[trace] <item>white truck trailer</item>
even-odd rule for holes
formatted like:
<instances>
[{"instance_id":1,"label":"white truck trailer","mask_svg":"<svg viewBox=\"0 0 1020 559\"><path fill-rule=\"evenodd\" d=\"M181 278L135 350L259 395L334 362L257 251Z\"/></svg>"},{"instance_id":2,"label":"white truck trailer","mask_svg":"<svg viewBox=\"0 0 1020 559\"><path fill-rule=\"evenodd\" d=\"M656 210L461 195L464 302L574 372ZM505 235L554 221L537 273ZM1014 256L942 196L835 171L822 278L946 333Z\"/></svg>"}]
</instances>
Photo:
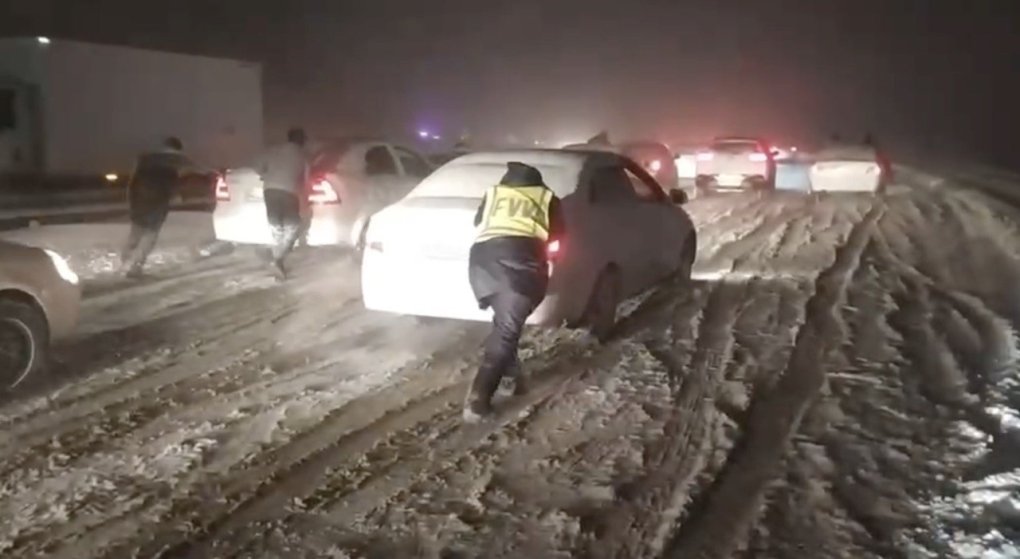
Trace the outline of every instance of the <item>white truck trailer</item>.
<instances>
[{"instance_id":1,"label":"white truck trailer","mask_svg":"<svg viewBox=\"0 0 1020 559\"><path fill-rule=\"evenodd\" d=\"M129 174L138 153L158 147L165 136L175 135L183 141L187 153L200 163L213 167L229 167L247 164L263 145L263 115L260 65L256 63L38 37L0 39L0 176L22 176L79 179Z\"/></svg>"}]
</instances>

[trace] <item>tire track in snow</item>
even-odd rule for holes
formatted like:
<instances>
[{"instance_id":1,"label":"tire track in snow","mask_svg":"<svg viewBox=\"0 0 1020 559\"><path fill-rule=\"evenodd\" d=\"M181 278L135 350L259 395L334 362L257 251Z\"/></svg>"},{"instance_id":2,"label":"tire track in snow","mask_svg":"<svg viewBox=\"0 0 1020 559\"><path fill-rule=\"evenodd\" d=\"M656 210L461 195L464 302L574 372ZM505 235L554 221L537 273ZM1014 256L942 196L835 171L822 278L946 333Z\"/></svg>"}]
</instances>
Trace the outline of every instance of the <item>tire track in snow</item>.
<instances>
[{"instance_id":1,"label":"tire track in snow","mask_svg":"<svg viewBox=\"0 0 1020 559\"><path fill-rule=\"evenodd\" d=\"M387 498L370 498L354 508L347 499L335 500L323 511L332 525L355 526L365 535L383 527L375 524L395 516L417 526L452 513L474 527L508 523L518 526L518 536L499 537L499 542L482 546L490 556L497 548L529 556L550 552L563 537L561 523L542 520L552 515L564 517L564 525L580 524L583 533L598 532L615 512L603 508L614 501L607 495L617 492L616 499L626 499L634 486L629 482L615 487L610 480L617 475L617 461L629 452L640 452L634 439L642 430L640 425L649 421L657 425L673 406L658 404L653 411L631 400L618 407L610 404L623 384L642 394L629 397L635 399L653 398L660 385L651 383L649 371L631 371L632 365L620 366L618 351L602 351L591 360L585 359L576 367L583 373L566 379L554 394L537 402L527 416L498 430L477 448L455 460L437 460L432 452L426 453L432 464L418 468L426 473ZM696 288L667 307L679 306L681 315L699 314L704 290ZM516 511L511 521L479 502L480 497L504 500L510 494ZM419 536L437 546L442 538L456 538L466 547L475 548L478 539L438 533ZM408 511L405 504L417 502L416 495L438 495L442 502L427 501ZM349 546L359 549L372 546L362 538L350 538ZM637 346L629 339L622 339L620 349L625 355ZM556 470L545 475L534 465L556 463ZM658 313L644 315L640 321L660 319L673 319ZM577 476L589 481L578 488L572 482ZM648 310L658 306L651 297L646 301ZM659 332L642 331L640 335L659 337ZM471 556L482 551L460 550ZM680 383L680 378L669 378L669 383ZM607 534L600 534L601 541L607 542ZM561 472L570 475L557 479Z\"/></svg>"},{"instance_id":2,"label":"tire track in snow","mask_svg":"<svg viewBox=\"0 0 1020 559\"><path fill-rule=\"evenodd\" d=\"M233 524L253 515L249 511L256 503L267 502L288 506L291 494L309 490L325 472L373 448L378 441L378 431L403 430L431 417L437 402L445 401L458 387L445 386L443 380L460 376L471 365L462 358L465 350L477 346L483 336L475 332L427 359L401 367L402 371L422 371L418 377L397 373L398 377L411 377L408 381L375 394L366 395L349 402L329 415L316 427L299 435L282 447L262 454L252 463L232 475L220 489L210 488L210 492L216 495L215 504L210 505L207 492L200 491L179 500L168 515L167 525L151 537L151 543L142 542L140 556L173 556L187 551L192 542L210 537L210 533L233 528ZM116 557L129 551L116 549L107 556ZM438 382L434 375L443 374Z\"/></svg>"},{"instance_id":3,"label":"tire track in snow","mask_svg":"<svg viewBox=\"0 0 1020 559\"><path fill-rule=\"evenodd\" d=\"M188 323L163 319L126 329L111 337L103 336L103 346L114 343L119 336L135 337L141 331L158 333L167 330L175 331L168 341L186 333L189 339L198 339L169 358L171 364L150 372L142 371L120 383L98 391L79 395L56 409L39 409L27 416L10 420L0 435L0 449L13 444L22 447L30 447L45 441L72 426L76 428L79 419L129 400L147 392L219 369L223 358L257 354L256 347L264 351L276 343L260 335L260 328L278 321L292 314L303 294L320 286L331 285L331 280L318 280L288 291L282 286L239 294L205 307L203 314L186 313L186 319L196 327L192 331ZM189 360L175 364L173 356L189 355ZM90 339L86 347L100 346L100 340ZM245 315L239 323L238 309L244 309ZM96 351L107 351L106 347L96 347Z\"/></svg>"},{"instance_id":4,"label":"tire track in snow","mask_svg":"<svg viewBox=\"0 0 1020 559\"><path fill-rule=\"evenodd\" d=\"M825 381L824 359L835 344L831 337L839 329L839 308L851 278L884 210L884 205L876 204L853 229L845 244L837 249L835 262L817 277L814 294L807 302L804 323L800 330L785 373L770 393L761 397L752 405L741 446L732 454L719 478L703 499L703 507L684 523L666 552L667 557L729 557L746 539L748 531L758 514L769 484L806 409Z\"/></svg>"},{"instance_id":5,"label":"tire track in snow","mask_svg":"<svg viewBox=\"0 0 1020 559\"><path fill-rule=\"evenodd\" d=\"M476 359L466 362L461 357L446 366L457 370L443 372L458 381L422 398L416 394L403 408L376 410L373 420L366 425L363 421L340 439L314 455L306 457L294 467L280 472L259 488L257 493L206 525L197 537L189 536L176 543L162 543L160 557L205 556L220 543L237 539L236 532L253 523L278 517L295 498L304 499L319 489L323 481L354 468L373 473L373 466L362 461L374 447L412 429L426 428L434 444L427 458L413 456L418 442L408 446L412 453L382 480L370 476L342 495L350 509L369 510L378 505L379 501L402 490L419 478L433 461L455 461L457 457L470 452L488 436L512 423L525 419L536 405L556 394L582 369L614 360L619 340L598 348L586 341L562 344L525 362L524 366L533 371L532 388L528 395L510 400L500 407L495 420L475 426L461 426L459 405L470 379L466 378ZM627 336L647 326L649 300L653 300L660 287L652 292L631 315L619 321L617 337Z\"/></svg>"},{"instance_id":6,"label":"tire track in snow","mask_svg":"<svg viewBox=\"0 0 1020 559\"><path fill-rule=\"evenodd\" d=\"M260 399L271 399L276 395L285 395L297 391L309 377L321 372L323 363L319 361L308 362L304 347L299 349L291 348L278 359L300 362L302 366L266 377L257 375L268 352L264 348L246 352L235 360L209 372L197 374L187 381L160 388L153 397L128 400L105 408L101 424L87 422L62 430L52 438L23 450L27 460L44 461L55 441L61 454L76 460L65 464L65 468L75 467L77 458L88 459L92 455L130 446L133 442L159 436L163 431L182 427L181 421L186 418L195 423L203 418L214 422L217 417L227 417L256 396ZM355 301L349 299L339 307L341 318L349 318L352 310L357 308ZM14 471L28 467L25 460L11 464L6 472ZM255 373L256 380L249 379Z\"/></svg>"},{"instance_id":7,"label":"tire track in snow","mask_svg":"<svg viewBox=\"0 0 1020 559\"><path fill-rule=\"evenodd\" d=\"M646 475L633 482L626 490L627 500L614 506L598 519L599 525L593 530L600 536L584 549L583 554L590 557L638 557L658 554L664 540L663 534L683 509L693 481L706 465L709 447L712 443L710 433L714 420L713 398L732 355L734 341L732 331L746 288L745 284L722 283L713 290L701 312L695 346L691 355L689 371L670 343L648 341L647 348L664 366L677 383L674 408L670 411L664 426L661 445L645 451Z\"/></svg>"},{"instance_id":8,"label":"tire track in snow","mask_svg":"<svg viewBox=\"0 0 1020 559\"><path fill-rule=\"evenodd\" d=\"M302 368L289 372L242 383L231 390L230 385L238 383L231 378L230 369L243 371L262 358L262 354L247 352L247 359L230 364L228 368L199 378L206 382L204 386L193 383L169 388L170 392L163 390L155 406L131 408L131 422L128 427L144 425L137 430L119 431L114 439L121 452L128 452L135 441L140 445L178 427L182 429L188 428L189 423L200 429L203 416L215 425L218 414L224 418L229 417L229 410L241 405L237 399L249 396L272 400L274 393L285 395L314 380L316 374L326 382L329 372L322 373L322 363L308 363ZM87 536L91 543L90 548L95 549L105 533L131 534L131 530L120 525L131 524L133 514L140 514L142 510L124 511L122 518L106 518L102 529L89 530ZM189 487L198 475L213 474L209 470L215 466L218 459L214 459L195 472L175 482L177 487ZM74 534L76 521L59 528ZM230 424L247 420L230 420L219 426L220 430L230 428ZM175 411L171 416L163 417L167 405ZM71 558L78 546L71 538ZM342 307L356 308L349 299ZM251 418L252 423L259 421L260 414ZM201 403L212 399L212 406ZM187 397L195 394L201 395L196 399ZM156 506L163 506L163 501L156 501ZM244 425L237 425L233 430L242 429ZM102 445L110 441L97 441Z\"/></svg>"}]
</instances>

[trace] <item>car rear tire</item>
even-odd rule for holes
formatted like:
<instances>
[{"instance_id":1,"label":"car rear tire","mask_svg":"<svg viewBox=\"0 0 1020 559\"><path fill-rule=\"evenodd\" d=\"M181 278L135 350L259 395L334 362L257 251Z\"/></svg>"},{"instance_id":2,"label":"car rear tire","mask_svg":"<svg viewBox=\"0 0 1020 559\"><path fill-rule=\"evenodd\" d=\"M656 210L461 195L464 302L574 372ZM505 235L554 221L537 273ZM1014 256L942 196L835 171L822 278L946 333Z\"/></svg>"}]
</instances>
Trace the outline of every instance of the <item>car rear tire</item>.
<instances>
[{"instance_id":1,"label":"car rear tire","mask_svg":"<svg viewBox=\"0 0 1020 559\"><path fill-rule=\"evenodd\" d=\"M8 390L15 387L31 375L45 368L46 355L49 345L49 330L46 318L42 311L34 305L16 300L0 300L0 390Z\"/></svg>"},{"instance_id":2,"label":"car rear tire","mask_svg":"<svg viewBox=\"0 0 1020 559\"><path fill-rule=\"evenodd\" d=\"M681 257L681 264L673 275L676 281L683 284L690 283L692 276L694 263L696 259L697 249L697 242L696 233L692 231L685 242Z\"/></svg>"},{"instance_id":3,"label":"car rear tire","mask_svg":"<svg viewBox=\"0 0 1020 559\"><path fill-rule=\"evenodd\" d=\"M715 192L718 186L717 181L712 176L704 175L699 175L695 180L694 198L702 198L710 195Z\"/></svg>"},{"instance_id":4,"label":"car rear tire","mask_svg":"<svg viewBox=\"0 0 1020 559\"><path fill-rule=\"evenodd\" d=\"M591 293L585 313L585 323L591 336L600 343L604 344L610 340L616 324L617 309L621 299L621 281L618 269L611 266L603 270L596 281Z\"/></svg>"},{"instance_id":5,"label":"car rear tire","mask_svg":"<svg viewBox=\"0 0 1020 559\"><path fill-rule=\"evenodd\" d=\"M744 189L759 193L772 191L774 188L768 179L762 176L753 176L744 180L742 187Z\"/></svg>"}]
</instances>

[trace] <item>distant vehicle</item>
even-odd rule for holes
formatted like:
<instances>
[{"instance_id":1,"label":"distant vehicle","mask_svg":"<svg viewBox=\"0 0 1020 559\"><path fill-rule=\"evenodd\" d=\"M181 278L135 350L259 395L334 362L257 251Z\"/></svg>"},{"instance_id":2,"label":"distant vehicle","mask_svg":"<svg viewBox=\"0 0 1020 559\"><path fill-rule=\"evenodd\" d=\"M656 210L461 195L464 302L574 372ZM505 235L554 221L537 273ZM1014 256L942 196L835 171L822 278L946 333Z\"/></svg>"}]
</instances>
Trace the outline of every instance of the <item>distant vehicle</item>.
<instances>
[{"instance_id":1,"label":"distant vehicle","mask_svg":"<svg viewBox=\"0 0 1020 559\"><path fill-rule=\"evenodd\" d=\"M773 190L775 186L776 167L775 156L769 143L761 139L742 137L723 137L713 141L707 150L699 152L696 157L696 188L699 195L717 192L752 190Z\"/></svg>"},{"instance_id":2,"label":"distant vehicle","mask_svg":"<svg viewBox=\"0 0 1020 559\"><path fill-rule=\"evenodd\" d=\"M374 213L400 199L434 169L421 155L409 149L384 142L358 139L338 139L324 142L314 148L310 173L310 188L302 211L305 222L303 241L306 246L334 246L359 247L365 225ZM229 170L216 184L217 204L212 216L217 240L241 244L268 245L273 244L264 204L262 179L252 167Z\"/></svg>"},{"instance_id":3,"label":"distant vehicle","mask_svg":"<svg viewBox=\"0 0 1020 559\"><path fill-rule=\"evenodd\" d=\"M139 153L157 148L164 137L172 134L183 141L186 153L202 165L219 168L238 166L251 159L263 145L262 71L259 63L46 38L0 38L0 176L31 177L32 186L39 187L39 177L73 183L88 181L124 186ZM201 182L196 186L208 200L212 197L212 182Z\"/></svg>"},{"instance_id":4,"label":"distant vehicle","mask_svg":"<svg viewBox=\"0 0 1020 559\"><path fill-rule=\"evenodd\" d=\"M809 178L812 191L823 192L883 192L891 178L891 166L878 150L871 146L863 145L835 145L823 149L815 154L815 162L809 170Z\"/></svg>"},{"instance_id":5,"label":"distant vehicle","mask_svg":"<svg viewBox=\"0 0 1020 559\"><path fill-rule=\"evenodd\" d=\"M600 339L604 339L614 323L619 302L670 276L689 278L696 251L696 235L690 218L678 205L687 200L682 191L667 193L640 165L625 157L605 151L523 150L468 154L442 167L414 189L406 198L378 213L369 225L362 271L363 298L367 309L403 314L480 321L490 320L491 312L479 310L468 280L468 254L475 237L473 218L487 188L498 183L509 161L520 161L540 169L549 187L562 199L568 229L562 243L548 246L553 263L548 296L528 320L529 324L587 326Z\"/></svg>"},{"instance_id":6,"label":"distant vehicle","mask_svg":"<svg viewBox=\"0 0 1020 559\"><path fill-rule=\"evenodd\" d=\"M72 332L77 322L81 295L78 276L61 256L49 250L0 241L0 390L12 388L29 376L45 368L51 339L58 339Z\"/></svg>"},{"instance_id":7,"label":"distant vehicle","mask_svg":"<svg viewBox=\"0 0 1020 559\"><path fill-rule=\"evenodd\" d=\"M595 143L573 144L567 145L563 149L573 151L585 151L590 150L614 152L625 156L641 165L663 187L669 192L680 188L677 166L672 153L665 144L654 141L633 141L616 144L607 143L607 137L598 136L592 140L601 140Z\"/></svg>"},{"instance_id":8,"label":"distant vehicle","mask_svg":"<svg viewBox=\"0 0 1020 559\"><path fill-rule=\"evenodd\" d=\"M432 166L437 168L469 152L443 152L445 153L434 154L426 156L428 161Z\"/></svg>"},{"instance_id":9,"label":"distant vehicle","mask_svg":"<svg viewBox=\"0 0 1020 559\"><path fill-rule=\"evenodd\" d=\"M798 148L795 146L788 146L784 147L776 146L772 146L772 153L775 160L780 161L792 159L796 157L798 153Z\"/></svg>"}]
</instances>

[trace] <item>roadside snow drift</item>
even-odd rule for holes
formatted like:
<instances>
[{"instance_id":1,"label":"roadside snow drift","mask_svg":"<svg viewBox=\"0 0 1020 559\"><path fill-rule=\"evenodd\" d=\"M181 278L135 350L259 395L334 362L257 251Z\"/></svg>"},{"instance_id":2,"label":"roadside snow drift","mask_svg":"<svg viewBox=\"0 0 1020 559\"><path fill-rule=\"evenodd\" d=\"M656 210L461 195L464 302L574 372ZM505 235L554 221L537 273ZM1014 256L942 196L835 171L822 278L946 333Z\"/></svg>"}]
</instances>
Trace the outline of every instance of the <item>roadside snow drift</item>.
<instances>
[{"instance_id":1,"label":"roadside snow drift","mask_svg":"<svg viewBox=\"0 0 1020 559\"><path fill-rule=\"evenodd\" d=\"M239 252L166 268L145 282L102 284L89 292L80 336L57 350L58 368L0 405L0 552L5 557L853 557L1013 557L1020 506L1020 425L1016 333L1020 312L1019 210L1001 196L989 196L979 181L901 173L886 196L735 195L697 200L686 206L700 228L695 281L665 284L628 303L613 342L600 347L573 330L528 332L520 352L534 388L524 397L499 396L495 422L462 426L459 409L487 327L368 313L360 307L357 265L340 253L305 250L295 255L295 278L278 285L250 255ZM63 238L65 252L96 241Z\"/></svg>"},{"instance_id":2,"label":"roadside snow drift","mask_svg":"<svg viewBox=\"0 0 1020 559\"><path fill-rule=\"evenodd\" d=\"M0 238L10 241L55 250L67 258L80 277L88 279L116 271L120 264L120 252L127 239L130 225L126 222L119 222L46 225L2 232ZM159 268L190 261L195 250L214 241L211 215L207 212L171 212L160 234L156 248L148 261L151 268Z\"/></svg>"}]
</instances>

